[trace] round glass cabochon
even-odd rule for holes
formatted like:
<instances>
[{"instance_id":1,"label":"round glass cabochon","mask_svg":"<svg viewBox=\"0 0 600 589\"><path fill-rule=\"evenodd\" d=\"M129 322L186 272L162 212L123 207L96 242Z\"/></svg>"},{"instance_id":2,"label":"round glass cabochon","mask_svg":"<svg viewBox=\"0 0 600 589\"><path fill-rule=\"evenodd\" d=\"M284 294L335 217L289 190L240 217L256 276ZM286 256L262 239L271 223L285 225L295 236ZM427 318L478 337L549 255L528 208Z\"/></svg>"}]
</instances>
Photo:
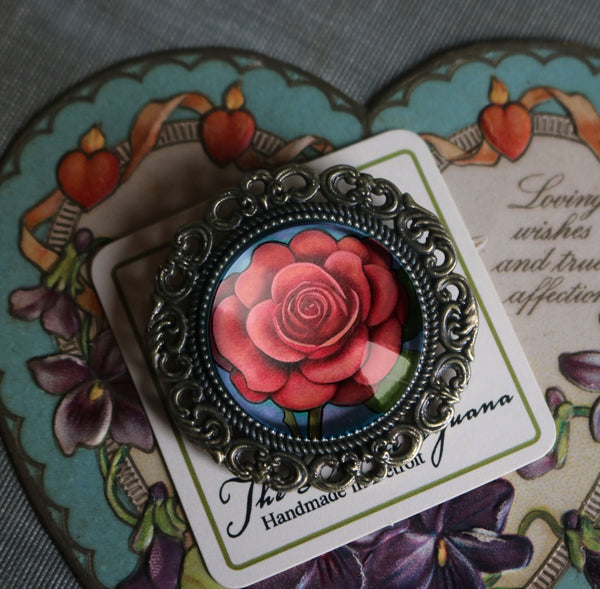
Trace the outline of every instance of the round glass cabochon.
<instances>
[{"instance_id":1,"label":"round glass cabochon","mask_svg":"<svg viewBox=\"0 0 600 589\"><path fill-rule=\"evenodd\" d=\"M410 278L397 259L377 241L346 226L329 223L317 223L276 230L251 244L235 258L223 274L214 294L210 317L211 348L217 371L226 389L248 415L273 430L304 439L325 439L351 433L376 421L398 401L407 388L417 367L423 345L423 325L420 305Z\"/></svg>"}]
</instances>

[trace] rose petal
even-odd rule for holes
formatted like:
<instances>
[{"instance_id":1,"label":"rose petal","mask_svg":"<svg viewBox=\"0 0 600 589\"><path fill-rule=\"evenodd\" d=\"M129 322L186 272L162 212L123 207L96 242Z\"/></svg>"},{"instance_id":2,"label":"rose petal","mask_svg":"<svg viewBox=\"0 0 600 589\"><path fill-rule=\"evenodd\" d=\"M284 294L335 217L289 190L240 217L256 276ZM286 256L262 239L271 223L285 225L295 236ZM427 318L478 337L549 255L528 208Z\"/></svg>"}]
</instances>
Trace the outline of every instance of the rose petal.
<instances>
[{"instance_id":1,"label":"rose petal","mask_svg":"<svg viewBox=\"0 0 600 589\"><path fill-rule=\"evenodd\" d=\"M238 278L235 285L235 293L241 302L249 309L261 301L269 298L273 280L278 272L284 268L294 263L295 259L293 254L288 247L278 243L265 243L257 247L253 253L250 265Z\"/></svg>"},{"instance_id":2,"label":"rose petal","mask_svg":"<svg viewBox=\"0 0 600 589\"><path fill-rule=\"evenodd\" d=\"M235 284L240 273L234 273L221 282L215 294L212 305L211 314L221 301L234 294ZM228 372L232 371L233 365L219 353L216 347L212 330L210 330L209 336L211 353L216 364Z\"/></svg>"},{"instance_id":3,"label":"rose petal","mask_svg":"<svg viewBox=\"0 0 600 589\"><path fill-rule=\"evenodd\" d=\"M369 337L370 341L366 348L364 362L359 372L354 376L354 380L360 384L367 385L372 385L382 380L390 371L398 359L401 344L402 328L399 321L395 317L391 317L383 323L371 329Z\"/></svg>"},{"instance_id":4,"label":"rose petal","mask_svg":"<svg viewBox=\"0 0 600 589\"><path fill-rule=\"evenodd\" d=\"M352 406L361 404L373 397L375 391L372 386L360 384L353 380L346 380L338 385L337 391L330 401L330 403L342 406Z\"/></svg>"},{"instance_id":5,"label":"rose petal","mask_svg":"<svg viewBox=\"0 0 600 589\"><path fill-rule=\"evenodd\" d=\"M400 322L401 325L404 325L408 317L408 313L409 299L408 294L406 290L401 284L397 284L398 290L398 299L396 307L396 316Z\"/></svg>"},{"instance_id":6,"label":"rose petal","mask_svg":"<svg viewBox=\"0 0 600 589\"><path fill-rule=\"evenodd\" d=\"M368 329L364 326L360 326L340 351L323 359L315 360L307 360L301 364L301 370L305 377L311 381L317 383L336 383L349 378L360 369L368 340Z\"/></svg>"},{"instance_id":7,"label":"rose petal","mask_svg":"<svg viewBox=\"0 0 600 589\"><path fill-rule=\"evenodd\" d=\"M295 256L297 262L309 262L321 265L329 255L337 250L337 242L327 233L320 230L305 230L293 237L288 246Z\"/></svg>"},{"instance_id":8,"label":"rose petal","mask_svg":"<svg viewBox=\"0 0 600 589\"><path fill-rule=\"evenodd\" d=\"M324 267L327 272L347 291L354 291L358 295L360 303L360 315L361 323L365 321L371 310L371 289L368 281L365 275L361 259L356 255L350 252L342 251L338 251L329 256L325 262Z\"/></svg>"},{"instance_id":9,"label":"rose petal","mask_svg":"<svg viewBox=\"0 0 600 589\"><path fill-rule=\"evenodd\" d=\"M127 401L115 395L112 400L113 404L112 418L110 429L112 437L118 442L122 444L132 444L144 451L148 452L153 448L154 442L152 431L145 413L142 407L139 403Z\"/></svg>"},{"instance_id":10,"label":"rose petal","mask_svg":"<svg viewBox=\"0 0 600 589\"><path fill-rule=\"evenodd\" d=\"M308 380L298 371L294 371L290 375L288 380L284 387L272 395L272 400L281 407L297 411L303 411L312 409L321 406L330 400L335 393L336 389L336 384L317 384Z\"/></svg>"},{"instance_id":11,"label":"rose petal","mask_svg":"<svg viewBox=\"0 0 600 589\"><path fill-rule=\"evenodd\" d=\"M235 295L223 300L214 312L212 326L216 346L220 353L242 372L249 388L254 391L265 393L278 391L285 384L288 378L288 373L285 366L270 358L257 348L249 337L245 327L248 311Z\"/></svg>"},{"instance_id":12,"label":"rose petal","mask_svg":"<svg viewBox=\"0 0 600 589\"><path fill-rule=\"evenodd\" d=\"M284 303L276 307L274 318L274 326L279 338L290 347L314 359L322 358L333 354L341 349L344 339L356 324L359 311L359 303L357 294L352 291L348 293L348 301L341 301L335 292L319 293L318 297L328 300L329 311L317 320L311 320L303 318L292 310ZM306 286L307 290L312 290L310 286Z\"/></svg>"},{"instance_id":13,"label":"rose petal","mask_svg":"<svg viewBox=\"0 0 600 589\"><path fill-rule=\"evenodd\" d=\"M364 240L360 240L355 237L349 236L345 236L337 242L337 249L340 251L344 251L352 253L358 256L363 264L368 262L369 256L369 251L364 242Z\"/></svg>"},{"instance_id":14,"label":"rose petal","mask_svg":"<svg viewBox=\"0 0 600 589\"><path fill-rule=\"evenodd\" d=\"M86 381L90 381L93 377L87 364L82 358L67 354L56 354L48 356L32 358L26 362L36 382L45 392L56 394L62 394L67 392L76 386Z\"/></svg>"},{"instance_id":15,"label":"rose petal","mask_svg":"<svg viewBox=\"0 0 600 589\"><path fill-rule=\"evenodd\" d=\"M250 310L246 324L248 335L256 347L270 357L280 361L290 363L297 362L305 358L306 354L290 347L284 343L278 334L274 324L274 315L276 307L272 300L269 299L258 304Z\"/></svg>"},{"instance_id":16,"label":"rose petal","mask_svg":"<svg viewBox=\"0 0 600 589\"><path fill-rule=\"evenodd\" d=\"M585 351L570 354L565 352L559 356L559 368L562 373L569 381L582 388L594 392L600 392L600 351Z\"/></svg>"},{"instance_id":17,"label":"rose petal","mask_svg":"<svg viewBox=\"0 0 600 589\"><path fill-rule=\"evenodd\" d=\"M79 445L94 447L99 445L104 439L110 425L112 412L112 404L109 393L105 393L90 399L91 382L79 387L64 397L58 406L54 418L54 431L62 451L67 455L71 455Z\"/></svg>"},{"instance_id":18,"label":"rose petal","mask_svg":"<svg viewBox=\"0 0 600 589\"><path fill-rule=\"evenodd\" d=\"M238 370L234 370L231 374L231 381L237 390L241 393L242 397L251 403L261 403L270 397L268 394L250 390L244 379L244 375Z\"/></svg>"},{"instance_id":19,"label":"rose petal","mask_svg":"<svg viewBox=\"0 0 600 589\"><path fill-rule=\"evenodd\" d=\"M377 265L386 268L391 268L392 257L389 251L377 241L371 238L367 238L362 242L368 251L368 257L365 263Z\"/></svg>"},{"instance_id":20,"label":"rose petal","mask_svg":"<svg viewBox=\"0 0 600 589\"><path fill-rule=\"evenodd\" d=\"M302 283L309 283L322 284L333 292L344 299L346 299L345 294L340 285L331 275L322 268L314 264L303 262L290 265L279 271L273 280L271 291L272 298L275 303L281 303L285 300L289 293Z\"/></svg>"},{"instance_id":21,"label":"rose petal","mask_svg":"<svg viewBox=\"0 0 600 589\"><path fill-rule=\"evenodd\" d=\"M12 292L9 299L9 313L14 317L25 320L32 320L38 318L43 311L54 305L58 297L58 293L54 290L41 286L28 289L19 289Z\"/></svg>"},{"instance_id":22,"label":"rose petal","mask_svg":"<svg viewBox=\"0 0 600 589\"><path fill-rule=\"evenodd\" d=\"M249 389L242 373L234 369L230 377L233 384L244 398L250 402L255 403L260 403L264 401L268 398L267 394Z\"/></svg>"},{"instance_id":23,"label":"rose petal","mask_svg":"<svg viewBox=\"0 0 600 589\"><path fill-rule=\"evenodd\" d=\"M106 379L127 373L127 368L123 357L111 330L107 329L98 334L93 345L91 365L96 375L102 379Z\"/></svg>"},{"instance_id":24,"label":"rose petal","mask_svg":"<svg viewBox=\"0 0 600 589\"><path fill-rule=\"evenodd\" d=\"M220 302L231 295L235 294L235 285L240 275L239 273L233 273L221 281L218 288L215 293L212 306L216 308Z\"/></svg>"},{"instance_id":25,"label":"rose petal","mask_svg":"<svg viewBox=\"0 0 600 589\"><path fill-rule=\"evenodd\" d=\"M366 322L368 326L374 326L379 324L386 320L393 312L398 302L398 284L396 279L390 270L376 265L365 265L363 269L370 285L372 298L371 309Z\"/></svg>"},{"instance_id":26,"label":"rose petal","mask_svg":"<svg viewBox=\"0 0 600 589\"><path fill-rule=\"evenodd\" d=\"M529 539L523 536L511 535L501 535L482 529L475 529L449 537L447 543L460 551L477 570L491 573L511 569L523 568L529 564L533 551L533 547Z\"/></svg>"}]
</instances>

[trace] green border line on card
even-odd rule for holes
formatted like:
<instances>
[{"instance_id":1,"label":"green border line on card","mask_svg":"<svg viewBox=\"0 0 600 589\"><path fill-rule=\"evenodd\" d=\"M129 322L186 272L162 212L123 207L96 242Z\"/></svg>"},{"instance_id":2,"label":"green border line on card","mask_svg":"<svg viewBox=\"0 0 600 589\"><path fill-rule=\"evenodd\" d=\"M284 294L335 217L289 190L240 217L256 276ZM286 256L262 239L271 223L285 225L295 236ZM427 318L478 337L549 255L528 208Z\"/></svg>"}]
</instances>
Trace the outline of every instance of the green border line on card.
<instances>
[{"instance_id":1,"label":"green border line on card","mask_svg":"<svg viewBox=\"0 0 600 589\"><path fill-rule=\"evenodd\" d=\"M233 570L242 570L342 527L458 477L531 445L540 439L541 431L504 347L492 322L487 309L464 261L461 251L456 247L457 253L462 269L473 287L480 311L484 317L535 430L535 435L529 440L507 450L434 481L419 488L399 496L317 531L261 555L238 564L233 562L227 548L189 455L184 440L172 421L168 411L169 421L183 458L205 511L225 562ZM166 396L158 380L149 357L145 340L138 330L131 307L119 280L117 272L141 259L168 247L168 244L162 244L135 256L121 261L112 268L111 275L116 290L141 351L146 365L161 400L166 406ZM446 221L415 153L409 150L399 150L356 167L361 170L383 163L395 158L407 155L411 158L416 168L438 216L447 227Z\"/></svg>"}]
</instances>

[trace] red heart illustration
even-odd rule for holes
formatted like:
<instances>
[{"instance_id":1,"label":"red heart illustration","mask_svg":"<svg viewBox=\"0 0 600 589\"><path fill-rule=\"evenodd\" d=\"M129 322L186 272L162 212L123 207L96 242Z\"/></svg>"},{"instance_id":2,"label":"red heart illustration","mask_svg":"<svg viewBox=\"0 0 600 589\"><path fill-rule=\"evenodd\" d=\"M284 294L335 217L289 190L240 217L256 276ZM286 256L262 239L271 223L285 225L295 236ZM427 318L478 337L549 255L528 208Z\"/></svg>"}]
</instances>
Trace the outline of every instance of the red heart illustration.
<instances>
[{"instance_id":1,"label":"red heart illustration","mask_svg":"<svg viewBox=\"0 0 600 589\"><path fill-rule=\"evenodd\" d=\"M528 110L518 102L511 102L503 105L493 104L486 107L481 113L479 119L479 124L486 139L496 150L510 159L515 160L524 152L531 138L531 121Z\"/></svg>"},{"instance_id":2,"label":"red heart illustration","mask_svg":"<svg viewBox=\"0 0 600 589\"><path fill-rule=\"evenodd\" d=\"M201 133L203 143L206 151L213 161L219 165L223 166L234 160L238 156L248 147L254 134L255 122L251 114L244 110L225 111L219 108L209 113L202 122Z\"/></svg>"},{"instance_id":3,"label":"red heart illustration","mask_svg":"<svg viewBox=\"0 0 600 589\"><path fill-rule=\"evenodd\" d=\"M118 184L120 174L118 161L115 155L103 149L87 156L83 151L76 150L67 153L59 163L57 175L59 184L62 190L67 196L81 204L85 209L89 209L112 193Z\"/></svg>"}]
</instances>

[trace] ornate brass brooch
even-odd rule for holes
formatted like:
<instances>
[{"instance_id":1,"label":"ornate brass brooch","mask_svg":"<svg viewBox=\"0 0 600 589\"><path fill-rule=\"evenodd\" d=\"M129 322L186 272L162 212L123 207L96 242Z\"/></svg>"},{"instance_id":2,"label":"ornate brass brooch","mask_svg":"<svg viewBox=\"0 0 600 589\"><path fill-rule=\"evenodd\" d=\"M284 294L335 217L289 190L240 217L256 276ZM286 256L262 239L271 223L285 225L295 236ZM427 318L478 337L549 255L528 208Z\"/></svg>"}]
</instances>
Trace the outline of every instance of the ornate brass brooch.
<instances>
[{"instance_id":1,"label":"ornate brass brooch","mask_svg":"<svg viewBox=\"0 0 600 589\"><path fill-rule=\"evenodd\" d=\"M179 228L170 254L156 277L155 305L148 331L153 362L169 393L170 409L180 430L241 478L266 483L275 490L289 491L308 482L325 491L341 490L355 482L366 485L384 477L388 469L413 459L426 436L447 426L453 414L453 407L468 382L478 321L475 301L466 279L455 272L456 256L452 241L440 220L386 180L374 178L348 166L336 166L319 175L309 167L290 165L272 173L262 170L244 179L239 187L223 193L212 203L205 220Z\"/></svg>"}]
</instances>

